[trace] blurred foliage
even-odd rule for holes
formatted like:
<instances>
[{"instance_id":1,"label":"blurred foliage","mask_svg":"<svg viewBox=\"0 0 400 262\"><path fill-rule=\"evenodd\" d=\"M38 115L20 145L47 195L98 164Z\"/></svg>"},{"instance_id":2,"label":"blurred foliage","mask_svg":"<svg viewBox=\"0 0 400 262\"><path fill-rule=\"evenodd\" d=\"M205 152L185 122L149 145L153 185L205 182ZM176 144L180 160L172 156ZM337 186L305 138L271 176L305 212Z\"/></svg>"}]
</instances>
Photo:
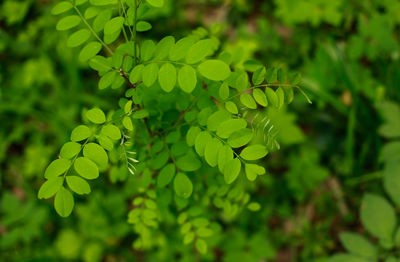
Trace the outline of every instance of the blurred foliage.
<instances>
[{"instance_id":1,"label":"blurred foliage","mask_svg":"<svg viewBox=\"0 0 400 262\"><path fill-rule=\"evenodd\" d=\"M390 255L398 252L398 242L378 241L381 237L369 224L388 224L393 222L381 221L366 222L358 211L372 193L393 208L398 206L398 178L399 152L400 55L399 51L400 2L396 0L340 1L307 0L295 1L284 0L262 1L238 0L224 1L216 0L188 1L166 1L166 6L159 11L148 14L154 30L145 33L146 38L160 39L168 34L180 37L190 33L217 36L226 50L235 50L235 66L246 68L245 60L256 59L265 64L300 71L304 77L301 85L314 102L311 107L300 95L287 110L270 113L276 141L284 146L270 155L266 164L268 171L251 190L251 198L262 205L259 212L242 211L232 225L222 209L218 224L209 224L216 233L207 242L210 251L201 261L325 261L335 253L350 253L334 257L335 261L368 261L347 244L341 232L355 232L369 240L376 251L382 261L398 261ZM176 223L165 208L161 211L167 217L152 240L158 244L148 251L138 251L131 246L139 238L129 223L128 214L133 196L146 194L139 189L148 183L144 177L119 177L122 172L109 172L95 183L97 190L88 197L77 201L76 212L68 219L58 218L50 202L37 200L36 196L47 164L55 158L61 144L68 140L71 129L79 123L85 110L94 106L111 109L122 92L117 90L97 91L98 78L86 64L78 62L78 50L66 48L67 34L55 32L56 18L49 13L55 1L5 0L0 3L0 239L0 261L200 261L194 254L192 246L183 245L180 229L169 226ZM211 186L202 201L225 200L223 196L215 196ZM166 192L158 206L166 207L172 197ZM192 210L191 220L198 217L196 210ZM221 186L213 180L209 185ZM396 207L395 219L399 219Z\"/></svg>"}]
</instances>

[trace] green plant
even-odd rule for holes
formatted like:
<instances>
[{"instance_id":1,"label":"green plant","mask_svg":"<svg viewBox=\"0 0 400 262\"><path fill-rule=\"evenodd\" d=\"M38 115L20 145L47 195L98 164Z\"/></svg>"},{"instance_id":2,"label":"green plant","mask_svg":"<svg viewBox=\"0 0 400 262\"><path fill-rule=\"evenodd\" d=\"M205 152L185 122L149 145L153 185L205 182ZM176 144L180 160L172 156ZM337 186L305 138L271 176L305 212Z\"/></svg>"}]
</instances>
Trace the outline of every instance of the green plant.
<instances>
[{"instance_id":1,"label":"green plant","mask_svg":"<svg viewBox=\"0 0 400 262\"><path fill-rule=\"evenodd\" d=\"M62 1L53 8L52 14L67 14L55 25L59 31L74 30L67 40L67 46L77 47L87 43L80 51L79 58L82 62L88 61L89 66L98 72L100 78L98 86L100 90L107 88L126 90L124 97L119 100L119 109L106 113L98 107L85 111L85 124L77 126L71 133L71 141L64 144L57 159L50 163L45 172L46 181L39 190L38 197L45 199L55 196L54 205L59 216L67 217L72 213L75 201L72 192L80 195L89 194L92 190L87 180L98 179L99 173L110 169L110 181L125 181L128 176L137 176L138 190L132 203L134 208L129 213L128 222L133 224L138 237L134 243L134 248L145 249L162 244L162 233L156 230L162 221L169 224L174 216L181 225L180 231L185 245L194 242L197 252L207 254L207 239L218 231L219 226L215 219L219 215L211 210L212 205L218 209L225 220L230 221L245 207L255 212L261 208L259 203L251 201L248 191L253 187L246 181L253 181L267 172L260 161L272 150L279 148L279 144L271 139L267 108L271 107L279 109L293 100L293 89L299 89L300 75L288 73L282 68L266 68L256 61L250 61L242 66L235 64L235 53L221 50L219 41L214 37L195 33L176 41L173 36L167 36L158 42L140 37L139 32L144 32L153 28L146 18L154 10L163 6L163 0L90 0ZM99 55L102 49L107 56Z\"/></svg>"},{"instance_id":2,"label":"green plant","mask_svg":"<svg viewBox=\"0 0 400 262\"><path fill-rule=\"evenodd\" d=\"M380 157L380 161L384 164L384 168L379 177L382 177L384 189L391 201L390 201L382 194L368 193L363 197L360 210L360 219L367 232L378 241L372 242L360 234L349 232L340 233L340 241L348 253L344 254L337 254L329 260L333 262L350 261L360 262L377 261L393 262L399 260L400 234L400 228L398 224L398 216L395 206L400 205L400 195L398 189L400 182L399 172L400 170L400 145L398 141L400 137L400 108L398 104L391 102L385 102L378 106L384 119L384 123L380 128L380 134L387 139L394 139L384 145Z\"/></svg>"}]
</instances>

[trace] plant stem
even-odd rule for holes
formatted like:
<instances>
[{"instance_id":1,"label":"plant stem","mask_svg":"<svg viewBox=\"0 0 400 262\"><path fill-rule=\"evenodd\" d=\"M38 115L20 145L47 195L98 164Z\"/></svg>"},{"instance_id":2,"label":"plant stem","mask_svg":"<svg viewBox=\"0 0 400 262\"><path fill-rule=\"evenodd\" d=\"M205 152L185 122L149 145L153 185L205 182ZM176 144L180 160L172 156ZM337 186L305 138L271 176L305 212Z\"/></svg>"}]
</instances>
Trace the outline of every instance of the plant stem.
<instances>
[{"instance_id":1,"label":"plant stem","mask_svg":"<svg viewBox=\"0 0 400 262\"><path fill-rule=\"evenodd\" d=\"M103 46L107 51L110 55L113 55L113 52L111 50L101 39L89 24L85 18L83 16L79 10L76 6L75 3L73 6L75 10L78 14L82 20L91 32L96 38Z\"/></svg>"},{"instance_id":2,"label":"plant stem","mask_svg":"<svg viewBox=\"0 0 400 262\"><path fill-rule=\"evenodd\" d=\"M136 28L137 18L137 10L138 6L137 4L137 0L134 0L134 15L133 30L133 34L134 52L134 64L136 67L137 61L137 52L136 48L137 44L137 32Z\"/></svg>"}]
</instances>

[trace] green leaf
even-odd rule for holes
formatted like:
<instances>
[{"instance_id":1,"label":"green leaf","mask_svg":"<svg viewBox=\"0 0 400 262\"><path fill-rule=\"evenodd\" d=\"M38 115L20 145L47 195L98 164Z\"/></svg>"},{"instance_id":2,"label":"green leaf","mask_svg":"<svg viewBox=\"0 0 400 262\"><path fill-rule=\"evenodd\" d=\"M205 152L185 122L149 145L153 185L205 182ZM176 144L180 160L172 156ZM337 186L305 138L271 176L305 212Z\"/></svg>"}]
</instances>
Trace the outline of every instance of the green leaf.
<instances>
[{"instance_id":1,"label":"green leaf","mask_svg":"<svg viewBox=\"0 0 400 262\"><path fill-rule=\"evenodd\" d=\"M249 94L244 94L240 95L240 100L243 105L250 109L257 109L257 105L254 100L252 96Z\"/></svg>"},{"instance_id":2,"label":"green leaf","mask_svg":"<svg viewBox=\"0 0 400 262\"><path fill-rule=\"evenodd\" d=\"M115 80L118 75L119 74L115 71L109 71L101 77L99 82L98 85L99 89L102 90L110 86L114 83Z\"/></svg>"},{"instance_id":3,"label":"green leaf","mask_svg":"<svg viewBox=\"0 0 400 262\"><path fill-rule=\"evenodd\" d=\"M279 106L279 100L277 95L274 91L274 90L270 88L266 88L265 91L266 96L269 104L276 108L280 107Z\"/></svg>"},{"instance_id":4,"label":"green leaf","mask_svg":"<svg viewBox=\"0 0 400 262\"><path fill-rule=\"evenodd\" d=\"M60 156L63 158L67 159L71 159L77 155L80 151L82 146L81 145L81 144L74 142L66 142L62 147L60 151Z\"/></svg>"},{"instance_id":5,"label":"green leaf","mask_svg":"<svg viewBox=\"0 0 400 262\"><path fill-rule=\"evenodd\" d=\"M348 254L339 254L335 255L328 260L328 262L370 262L370 260L354 255Z\"/></svg>"},{"instance_id":6,"label":"green leaf","mask_svg":"<svg viewBox=\"0 0 400 262\"><path fill-rule=\"evenodd\" d=\"M238 158L234 158L226 163L224 169L224 179L227 184L231 184L232 183L236 180L241 170L241 163L239 159Z\"/></svg>"},{"instance_id":7,"label":"green leaf","mask_svg":"<svg viewBox=\"0 0 400 262\"><path fill-rule=\"evenodd\" d=\"M198 155L200 156L204 156L204 154L205 148L208 142L212 140L212 138L209 132L205 131L201 131L197 136L195 140L195 149Z\"/></svg>"},{"instance_id":8,"label":"green leaf","mask_svg":"<svg viewBox=\"0 0 400 262\"><path fill-rule=\"evenodd\" d=\"M145 21L138 21L136 25L136 28L137 32L143 32L148 31L152 29L152 26L149 22Z\"/></svg>"},{"instance_id":9,"label":"green leaf","mask_svg":"<svg viewBox=\"0 0 400 262\"><path fill-rule=\"evenodd\" d=\"M241 147L245 145L250 142L253 137L253 131L249 129L245 128L244 128L236 131L231 134L228 139L228 143L232 148L236 148Z\"/></svg>"},{"instance_id":10,"label":"green leaf","mask_svg":"<svg viewBox=\"0 0 400 262\"><path fill-rule=\"evenodd\" d=\"M183 173L179 173L175 176L174 183L174 190L177 196L184 198L189 198L191 195L193 190L193 186L191 180Z\"/></svg>"},{"instance_id":11,"label":"green leaf","mask_svg":"<svg viewBox=\"0 0 400 262\"><path fill-rule=\"evenodd\" d=\"M246 176L247 177L249 181L253 181L256 179L258 175L262 175L266 173L265 168L259 165L255 164L247 164L246 162L245 166L245 170Z\"/></svg>"},{"instance_id":12,"label":"green leaf","mask_svg":"<svg viewBox=\"0 0 400 262\"><path fill-rule=\"evenodd\" d=\"M102 47L102 46L99 42L91 41L93 42L89 42L81 51L79 55L79 59L81 62L85 62L99 53Z\"/></svg>"},{"instance_id":13,"label":"green leaf","mask_svg":"<svg viewBox=\"0 0 400 262\"><path fill-rule=\"evenodd\" d=\"M239 119L230 119L221 123L218 127L217 130L217 135L222 138L226 139L227 138L234 132L247 126L247 121L241 118L237 118Z\"/></svg>"},{"instance_id":14,"label":"green leaf","mask_svg":"<svg viewBox=\"0 0 400 262\"><path fill-rule=\"evenodd\" d=\"M275 94L276 93L278 100L278 108L280 108L284 105L285 93L282 87L280 87L276 90Z\"/></svg>"},{"instance_id":15,"label":"green leaf","mask_svg":"<svg viewBox=\"0 0 400 262\"><path fill-rule=\"evenodd\" d=\"M81 141L90 137L92 133L91 131L87 126L83 125L79 125L72 131L71 136L71 140L75 142Z\"/></svg>"},{"instance_id":16,"label":"green leaf","mask_svg":"<svg viewBox=\"0 0 400 262\"><path fill-rule=\"evenodd\" d=\"M143 110L136 111L132 114L132 118L135 119L141 119L145 118L149 116L149 112L145 109L141 109Z\"/></svg>"},{"instance_id":17,"label":"green leaf","mask_svg":"<svg viewBox=\"0 0 400 262\"><path fill-rule=\"evenodd\" d=\"M103 6L116 4L118 3L117 0L90 0L90 3L95 6Z\"/></svg>"},{"instance_id":18,"label":"green leaf","mask_svg":"<svg viewBox=\"0 0 400 262\"><path fill-rule=\"evenodd\" d=\"M229 76L231 72L229 66L225 63L219 60L206 60L205 62L201 63L198 67L199 72L205 77L211 80L216 81L220 81L224 80L229 77Z\"/></svg>"},{"instance_id":19,"label":"green leaf","mask_svg":"<svg viewBox=\"0 0 400 262\"><path fill-rule=\"evenodd\" d=\"M81 21L80 17L76 15L70 15L72 16L67 16L63 18L57 23L56 28L59 32L60 31L68 30L75 27L79 25Z\"/></svg>"},{"instance_id":20,"label":"green leaf","mask_svg":"<svg viewBox=\"0 0 400 262\"><path fill-rule=\"evenodd\" d=\"M85 145L83 149L83 155L88 158L94 162L102 169L107 166L108 162L108 156L105 150L99 145L95 143L89 143Z\"/></svg>"},{"instance_id":21,"label":"green leaf","mask_svg":"<svg viewBox=\"0 0 400 262\"><path fill-rule=\"evenodd\" d=\"M212 167L214 167L217 165L218 161L218 153L221 147L222 147L222 143L216 138L212 138L214 139L209 140L205 147L204 155L205 157L206 162Z\"/></svg>"},{"instance_id":22,"label":"green leaf","mask_svg":"<svg viewBox=\"0 0 400 262\"><path fill-rule=\"evenodd\" d=\"M169 63L165 63L160 69L158 73L158 81L162 89L166 92L171 92L173 89L176 83L176 71L175 67L171 64Z\"/></svg>"},{"instance_id":23,"label":"green leaf","mask_svg":"<svg viewBox=\"0 0 400 262\"><path fill-rule=\"evenodd\" d=\"M219 89L219 95L222 100L225 100L229 98L229 95L230 93L228 84L225 82L223 83L222 83Z\"/></svg>"},{"instance_id":24,"label":"green leaf","mask_svg":"<svg viewBox=\"0 0 400 262\"><path fill-rule=\"evenodd\" d=\"M214 44L212 39L203 39L192 45L187 53L186 58L186 62L190 64L192 64L196 63L200 61L207 56L212 54Z\"/></svg>"},{"instance_id":25,"label":"green leaf","mask_svg":"<svg viewBox=\"0 0 400 262\"><path fill-rule=\"evenodd\" d=\"M163 7L164 3L164 0L146 0L146 2L152 6L156 7L158 8Z\"/></svg>"},{"instance_id":26,"label":"green leaf","mask_svg":"<svg viewBox=\"0 0 400 262\"><path fill-rule=\"evenodd\" d=\"M96 164L88 158L86 157L79 157L75 160L74 167L75 169L78 174L87 179L94 179L98 178L99 174L99 170Z\"/></svg>"},{"instance_id":27,"label":"green leaf","mask_svg":"<svg viewBox=\"0 0 400 262\"><path fill-rule=\"evenodd\" d=\"M122 27L124 23L125 19L123 17L117 16L119 17L115 17L108 21L107 22L104 27L104 34L109 34L107 35L113 34L121 30Z\"/></svg>"},{"instance_id":28,"label":"green leaf","mask_svg":"<svg viewBox=\"0 0 400 262\"><path fill-rule=\"evenodd\" d=\"M100 145L105 149L109 151L112 151L114 146L113 143L110 138L104 135L99 135L97 138Z\"/></svg>"},{"instance_id":29,"label":"green leaf","mask_svg":"<svg viewBox=\"0 0 400 262\"><path fill-rule=\"evenodd\" d=\"M156 63L152 63L147 65L146 65L143 70L143 76L142 74L144 84L149 87L154 84L154 83L157 79L159 68L157 64Z\"/></svg>"},{"instance_id":30,"label":"green leaf","mask_svg":"<svg viewBox=\"0 0 400 262\"><path fill-rule=\"evenodd\" d=\"M123 126L130 131L133 131L133 124L131 118L129 116L125 116L122 121Z\"/></svg>"},{"instance_id":31,"label":"green leaf","mask_svg":"<svg viewBox=\"0 0 400 262\"><path fill-rule=\"evenodd\" d=\"M366 194L362 200L361 211L361 220L367 231L376 237L382 240L391 241L393 236L397 221L396 222L396 217L395 210L387 200L380 196L371 194Z\"/></svg>"},{"instance_id":32,"label":"green leaf","mask_svg":"<svg viewBox=\"0 0 400 262\"><path fill-rule=\"evenodd\" d=\"M383 175L383 179L384 187L386 191L394 202L399 206L400 206L400 192L399 187L400 189L400 166L399 162L394 162L392 163L386 164L384 170Z\"/></svg>"},{"instance_id":33,"label":"green leaf","mask_svg":"<svg viewBox=\"0 0 400 262\"><path fill-rule=\"evenodd\" d=\"M288 87L284 88L284 100L289 104L293 101L294 97L294 92L292 87Z\"/></svg>"},{"instance_id":34,"label":"green leaf","mask_svg":"<svg viewBox=\"0 0 400 262\"><path fill-rule=\"evenodd\" d=\"M73 5L68 1L64 1L57 4L52 8L51 13L53 15L58 15L67 11L73 8Z\"/></svg>"},{"instance_id":35,"label":"green leaf","mask_svg":"<svg viewBox=\"0 0 400 262\"><path fill-rule=\"evenodd\" d=\"M177 166L180 170L190 172L198 170L201 166L201 162L191 149L190 151L183 156L177 159L176 163Z\"/></svg>"},{"instance_id":36,"label":"green leaf","mask_svg":"<svg viewBox=\"0 0 400 262\"><path fill-rule=\"evenodd\" d=\"M178 75L178 82L180 87L183 91L187 93L191 93L194 89L196 87L197 79L196 71L189 65L185 65L179 70Z\"/></svg>"},{"instance_id":37,"label":"green leaf","mask_svg":"<svg viewBox=\"0 0 400 262\"><path fill-rule=\"evenodd\" d=\"M99 7L93 6L91 7L89 7L85 10L84 17L87 21L88 20L95 17L100 13L101 9Z\"/></svg>"},{"instance_id":38,"label":"green leaf","mask_svg":"<svg viewBox=\"0 0 400 262\"><path fill-rule=\"evenodd\" d=\"M261 205L259 203L255 202L252 202L248 204L247 207L249 210L255 212L260 210L261 209Z\"/></svg>"},{"instance_id":39,"label":"green leaf","mask_svg":"<svg viewBox=\"0 0 400 262\"><path fill-rule=\"evenodd\" d=\"M76 47L83 44L85 42L89 39L90 35L90 31L87 29L82 29L74 33L68 38L67 42L67 46L70 47Z\"/></svg>"},{"instance_id":40,"label":"green leaf","mask_svg":"<svg viewBox=\"0 0 400 262\"><path fill-rule=\"evenodd\" d=\"M112 10L110 9L106 9L98 14L96 18L94 19L93 24L93 29L95 32L99 32L104 29L105 24L111 19L112 15Z\"/></svg>"},{"instance_id":41,"label":"green leaf","mask_svg":"<svg viewBox=\"0 0 400 262\"><path fill-rule=\"evenodd\" d=\"M206 241L200 238L198 238L195 243L195 246L197 250L200 254L206 254L207 252L207 245Z\"/></svg>"},{"instance_id":42,"label":"green leaf","mask_svg":"<svg viewBox=\"0 0 400 262\"><path fill-rule=\"evenodd\" d=\"M265 67L261 67L255 71L252 77L252 81L254 85L259 85L264 81L265 77L266 70Z\"/></svg>"},{"instance_id":43,"label":"green leaf","mask_svg":"<svg viewBox=\"0 0 400 262\"><path fill-rule=\"evenodd\" d=\"M142 78L142 74L144 67L144 65L142 64L138 64L140 65L135 66L131 72L129 77L129 81L133 84L138 83Z\"/></svg>"},{"instance_id":44,"label":"green leaf","mask_svg":"<svg viewBox=\"0 0 400 262\"><path fill-rule=\"evenodd\" d=\"M227 109L230 113L234 114L238 114L238 109L236 105L236 104L231 101L227 101L225 104L226 111Z\"/></svg>"},{"instance_id":45,"label":"green leaf","mask_svg":"<svg viewBox=\"0 0 400 262\"><path fill-rule=\"evenodd\" d=\"M89 194L91 191L90 186L83 178L76 176L67 176L66 179L68 185L70 189L76 193L81 195L84 194Z\"/></svg>"},{"instance_id":46,"label":"green leaf","mask_svg":"<svg viewBox=\"0 0 400 262\"><path fill-rule=\"evenodd\" d=\"M247 89L249 85L248 74L246 72L242 72L237 78L236 81L235 86L237 90L242 91L246 90Z\"/></svg>"},{"instance_id":47,"label":"green leaf","mask_svg":"<svg viewBox=\"0 0 400 262\"><path fill-rule=\"evenodd\" d=\"M233 159L233 151L230 146L224 145L220 148L220 149L218 153L218 169L219 169L221 173L223 173L225 166L226 163Z\"/></svg>"},{"instance_id":48,"label":"green leaf","mask_svg":"<svg viewBox=\"0 0 400 262\"><path fill-rule=\"evenodd\" d=\"M207 128L211 131L216 131L218 127L221 123L230 119L231 115L230 113L225 110L222 109L215 112L207 119Z\"/></svg>"},{"instance_id":49,"label":"green leaf","mask_svg":"<svg viewBox=\"0 0 400 262\"><path fill-rule=\"evenodd\" d=\"M121 133L120 129L117 126L111 124L103 126L101 130L101 134L103 134L107 136L113 140L117 140L121 139Z\"/></svg>"},{"instance_id":50,"label":"green leaf","mask_svg":"<svg viewBox=\"0 0 400 262\"><path fill-rule=\"evenodd\" d=\"M375 259L376 259L377 255L377 250L374 245L373 245L365 238L364 237L357 234L344 232L346 233L340 233L340 239L342 244L347 251L355 255L357 255L368 258Z\"/></svg>"},{"instance_id":51,"label":"green leaf","mask_svg":"<svg viewBox=\"0 0 400 262\"><path fill-rule=\"evenodd\" d=\"M265 94L261 89L257 88L253 90L253 96L256 102L260 105L264 107L268 106L268 101Z\"/></svg>"},{"instance_id":52,"label":"green leaf","mask_svg":"<svg viewBox=\"0 0 400 262\"><path fill-rule=\"evenodd\" d=\"M244 148L240 154L241 157L246 160L256 160L265 157L268 153L268 151L266 147L262 145L253 145L245 148Z\"/></svg>"},{"instance_id":53,"label":"green leaf","mask_svg":"<svg viewBox=\"0 0 400 262\"><path fill-rule=\"evenodd\" d=\"M157 186L160 187L164 187L169 184L172 180L175 174L175 165L173 164L167 164L159 173L158 177L157 178Z\"/></svg>"},{"instance_id":54,"label":"green leaf","mask_svg":"<svg viewBox=\"0 0 400 262\"><path fill-rule=\"evenodd\" d=\"M86 117L92 122L96 124L103 124L106 120L105 114L104 113L101 109L97 108L95 108L88 110L86 113Z\"/></svg>"},{"instance_id":55,"label":"green leaf","mask_svg":"<svg viewBox=\"0 0 400 262\"><path fill-rule=\"evenodd\" d=\"M167 36L160 40L156 46L154 55L155 59L162 60L163 60L167 58L170 50L175 43L175 38L172 36Z\"/></svg>"},{"instance_id":56,"label":"green leaf","mask_svg":"<svg viewBox=\"0 0 400 262\"><path fill-rule=\"evenodd\" d=\"M62 177L54 177L49 179L44 183L43 183L39 190L38 194L38 198L41 199L46 199L50 198L59 191L63 183L64 178Z\"/></svg>"},{"instance_id":57,"label":"green leaf","mask_svg":"<svg viewBox=\"0 0 400 262\"><path fill-rule=\"evenodd\" d=\"M205 227L201 227L196 230L196 235L199 237L209 237L213 235L214 234L213 230L210 229Z\"/></svg>"},{"instance_id":58,"label":"green leaf","mask_svg":"<svg viewBox=\"0 0 400 262\"><path fill-rule=\"evenodd\" d=\"M95 70L101 72L103 72L108 71L112 69L111 65L107 59L101 56L95 56L89 60L89 66Z\"/></svg>"},{"instance_id":59,"label":"green leaf","mask_svg":"<svg viewBox=\"0 0 400 262\"><path fill-rule=\"evenodd\" d=\"M195 126L191 126L188 131L186 135L186 142L188 145L189 146L194 146L195 144L195 140L198 135L201 131L201 129L199 127Z\"/></svg>"},{"instance_id":60,"label":"green leaf","mask_svg":"<svg viewBox=\"0 0 400 262\"><path fill-rule=\"evenodd\" d=\"M153 57L155 50L156 46L152 40L148 40L144 41L141 47L141 59L144 61L148 61Z\"/></svg>"},{"instance_id":61,"label":"green leaf","mask_svg":"<svg viewBox=\"0 0 400 262\"><path fill-rule=\"evenodd\" d=\"M54 206L58 214L62 217L66 217L70 215L73 209L74 205L74 199L72 195L68 190L63 187L62 186L58 192L57 192L54 203Z\"/></svg>"},{"instance_id":62,"label":"green leaf","mask_svg":"<svg viewBox=\"0 0 400 262\"><path fill-rule=\"evenodd\" d=\"M45 171L44 177L48 179L57 177L58 176L64 173L68 170L71 165L71 161L66 159L60 158L62 159L57 159L51 162Z\"/></svg>"},{"instance_id":63,"label":"green leaf","mask_svg":"<svg viewBox=\"0 0 400 262\"><path fill-rule=\"evenodd\" d=\"M187 233L186 233L184 237L183 243L186 245L192 243L195 237L195 233L191 231Z\"/></svg>"},{"instance_id":64,"label":"green leaf","mask_svg":"<svg viewBox=\"0 0 400 262\"><path fill-rule=\"evenodd\" d=\"M176 42L176 44L172 46L169 52L169 57L171 61L178 61L184 58L189 50L190 48L195 42L194 38L190 36L183 38Z\"/></svg>"}]
</instances>

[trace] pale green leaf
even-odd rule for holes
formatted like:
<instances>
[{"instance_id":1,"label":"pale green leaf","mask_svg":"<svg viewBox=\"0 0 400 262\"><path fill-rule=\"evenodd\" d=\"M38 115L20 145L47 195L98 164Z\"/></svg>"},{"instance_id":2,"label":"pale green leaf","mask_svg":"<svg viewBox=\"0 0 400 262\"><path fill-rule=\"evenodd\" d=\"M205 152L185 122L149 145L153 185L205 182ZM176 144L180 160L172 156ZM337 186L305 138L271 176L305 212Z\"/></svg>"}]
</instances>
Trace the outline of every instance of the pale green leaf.
<instances>
[{"instance_id":1,"label":"pale green leaf","mask_svg":"<svg viewBox=\"0 0 400 262\"><path fill-rule=\"evenodd\" d=\"M154 83L157 79L159 68L157 64L156 63L152 63L147 65L146 65L143 70L143 76L142 74L144 84L149 87L154 84Z\"/></svg>"},{"instance_id":2,"label":"pale green leaf","mask_svg":"<svg viewBox=\"0 0 400 262\"><path fill-rule=\"evenodd\" d=\"M79 59L81 62L85 62L91 58L97 55L100 51L102 47L102 45L98 42L93 41L91 42L90 42L81 50L79 55Z\"/></svg>"},{"instance_id":3,"label":"pale green leaf","mask_svg":"<svg viewBox=\"0 0 400 262\"><path fill-rule=\"evenodd\" d=\"M183 173L179 173L175 176L174 183L174 190L177 196L184 198L188 198L191 196L193 189L193 185L190 179Z\"/></svg>"},{"instance_id":4,"label":"pale green leaf","mask_svg":"<svg viewBox=\"0 0 400 262\"><path fill-rule=\"evenodd\" d=\"M340 240L345 249L349 252L355 255L357 255L368 258L375 259L376 259L377 255L377 250L373 244L372 244L365 238L364 237L354 233L345 232L340 234Z\"/></svg>"},{"instance_id":5,"label":"pale green leaf","mask_svg":"<svg viewBox=\"0 0 400 262\"><path fill-rule=\"evenodd\" d=\"M222 147L222 143L216 138L214 138L210 140L206 143L204 154L206 162L212 167L214 167L217 165L218 161L218 153L221 147Z\"/></svg>"},{"instance_id":6,"label":"pale green leaf","mask_svg":"<svg viewBox=\"0 0 400 262\"><path fill-rule=\"evenodd\" d=\"M213 40L209 39L203 39L192 45L187 53L186 58L186 62L190 64L192 64L196 63L200 61L207 56L211 55L213 50L213 46L214 46Z\"/></svg>"},{"instance_id":7,"label":"pale green leaf","mask_svg":"<svg viewBox=\"0 0 400 262\"><path fill-rule=\"evenodd\" d=\"M224 169L223 174L224 172L224 179L227 184L230 184L234 182L237 178L241 170L241 163L239 159L238 158L234 158L226 163Z\"/></svg>"},{"instance_id":8,"label":"pale green leaf","mask_svg":"<svg viewBox=\"0 0 400 262\"><path fill-rule=\"evenodd\" d=\"M197 77L196 72L190 65L185 65L179 70L178 75L178 82L181 89L187 93L191 93L194 89L196 85L197 81Z\"/></svg>"},{"instance_id":9,"label":"pale green leaf","mask_svg":"<svg viewBox=\"0 0 400 262\"><path fill-rule=\"evenodd\" d=\"M397 222L396 215L395 211L391 204L384 198L380 196L371 194L366 194L362 200L361 211L361 220L365 228L374 236L382 240L387 241L392 241L392 239Z\"/></svg>"},{"instance_id":10,"label":"pale green leaf","mask_svg":"<svg viewBox=\"0 0 400 262\"><path fill-rule=\"evenodd\" d=\"M158 72L158 81L162 89L166 92L171 92L173 89L176 83L176 69L173 65L169 63L165 63L160 69Z\"/></svg>"},{"instance_id":11,"label":"pale green leaf","mask_svg":"<svg viewBox=\"0 0 400 262\"><path fill-rule=\"evenodd\" d=\"M190 36L183 38L176 42L176 44L172 46L169 52L169 57L171 60L172 61L178 61L184 58L189 50L190 48L195 42L194 38Z\"/></svg>"},{"instance_id":12,"label":"pale green leaf","mask_svg":"<svg viewBox=\"0 0 400 262\"><path fill-rule=\"evenodd\" d=\"M104 113L101 109L97 108L95 108L88 110L86 113L86 117L92 122L96 124L101 124L105 122L106 120L105 114Z\"/></svg>"},{"instance_id":13,"label":"pale green leaf","mask_svg":"<svg viewBox=\"0 0 400 262\"><path fill-rule=\"evenodd\" d=\"M253 145L245 148L241 151L240 155L243 159L248 160L256 160L265 157L268 153L268 152L267 148L263 145Z\"/></svg>"},{"instance_id":14,"label":"pale green leaf","mask_svg":"<svg viewBox=\"0 0 400 262\"><path fill-rule=\"evenodd\" d=\"M52 8L51 13L53 15L58 15L67 11L73 8L73 5L68 1L63 1L57 4Z\"/></svg>"},{"instance_id":15,"label":"pale green leaf","mask_svg":"<svg viewBox=\"0 0 400 262\"><path fill-rule=\"evenodd\" d=\"M74 192L78 194L89 194L91 191L90 186L83 178L76 176L67 176L66 179L68 185L70 189Z\"/></svg>"},{"instance_id":16,"label":"pale green leaf","mask_svg":"<svg viewBox=\"0 0 400 262\"><path fill-rule=\"evenodd\" d=\"M83 44L85 42L89 39L91 33L90 32L88 29L80 29L80 30L74 33L68 38L67 42L67 46L70 47L76 47Z\"/></svg>"},{"instance_id":17,"label":"pale green leaf","mask_svg":"<svg viewBox=\"0 0 400 262\"><path fill-rule=\"evenodd\" d=\"M71 165L71 161L70 160L61 158L62 159L57 159L51 162L47 168L46 168L44 176L47 179L54 178L60 175L61 175L67 171Z\"/></svg>"},{"instance_id":18,"label":"pale green leaf","mask_svg":"<svg viewBox=\"0 0 400 262\"><path fill-rule=\"evenodd\" d=\"M99 145L95 143L89 143L85 145L83 149L83 155L88 158L94 162L98 165L100 169L102 169L107 166L108 162L108 156L105 150Z\"/></svg>"},{"instance_id":19,"label":"pale green leaf","mask_svg":"<svg viewBox=\"0 0 400 262\"><path fill-rule=\"evenodd\" d=\"M172 180L175 174L175 165L173 164L168 164L163 168L162 168L157 177L157 186L160 187L164 187L169 184Z\"/></svg>"},{"instance_id":20,"label":"pale green leaf","mask_svg":"<svg viewBox=\"0 0 400 262\"><path fill-rule=\"evenodd\" d=\"M198 67L199 72L205 77L211 80L216 81L220 81L224 80L229 77L229 76L231 72L229 66L225 63L219 60L206 60L205 62L201 63Z\"/></svg>"},{"instance_id":21,"label":"pale green leaf","mask_svg":"<svg viewBox=\"0 0 400 262\"><path fill-rule=\"evenodd\" d=\"M50 198L59 191L63 183L64 179L63 177L54 177L49 179L44 183L43 183L39 190L38 194L38 198L41 199L46 199Z\"/></svg>"},{"instance_id":22,"label":"pale green leaf","mask_svg":"<svg viewBox=\"0 0 400 262\"><path fill-rule=\"evenodd\" d=\"M57 23L56 28L57 30L61 31L68 30L75 27L79 25L81 21L80 17L76 15L70 15L72 16L67 16L63 18Z\"/></svg>"},{"instance_id":23,"label":"pale green leaf","mask_svg":"<svg viewBox=\"0 0 400 262\"><path fill-rule=\"evenodd\" d=\"M115 17L108 21L107 22L104 27L104 34L109 35L113 34L120 31L124 23L124 19L125 20L123 17L117 16L119 17Z\"/></svg>"},{"instance_id":24,"label":"pale green leaf","mask_svg":"<svg viewBox=\"0 0 400 262\"><path fill-rule=\"evenodd\" d=\"M237 118L239 119L230 119L221 123L218 127L217 130L217 135L222 138L226 139L227 138L234 132L247 126L247 121L241 118Z\"/></svg>"},{"instance_id":25,"label":"pale green leaf","mask_svg":"<svg viewBox=\"0 0 400 262\"><path fill-rule=\"evenodd\" d=\"M253 137L253 131L247 128L243 128L236 131L231 134L228 139L228 143L232 148L236 148L241 147L245 145L250 142Z\"/></svg>"},{"instance_id":26,"label":"pale green leaf","mask_svg":"<svg viewBox=\"0 0 400 262\"><path fill-rule=\"evenodd\" d=\"M74 142L66 142L62 147L60 151L60 155L61 157L66 159L70 159L76 156L80 151L82 146L81 145L81 144Z\"/></svg>"},{"instance_id":27,"label":"pale green leaf","mask_svg":"<svg viewBox=\"0 0 400 262\"><path fill-rule=\"evenodd\" d=\"M62 186L58 192L57 192L54 203L54 206L58 214L62 217L66 217L70 215L73 209L74 205L74 199L72 195L69 190L68 190L63 187Z\"/></svg>"},{"instance_id":28,"label":"pale green leaf","mask_svg":"<svg viewBox=\"0 0 400 262\"><path fill-rule=\"evenodd\" d=\"M99 170L96 164L88 158L86 157L79 157L75 160L74 167L74 168L78 174L87 179L94 179L98 178L99 174Z\"/></svg>"},{"instance_id":29,"label":"pale green leaf","mask_svg":"<svg viewBox=\"0 0 400 262\"><path fill-rule=\"evenodd\" d=\"M121 133L120 129L117 126L110 124L108 125L103 126L101 130L101 134L103 134L114 140L118 140L121 139Z\"/></svg>"}]
</instances>

